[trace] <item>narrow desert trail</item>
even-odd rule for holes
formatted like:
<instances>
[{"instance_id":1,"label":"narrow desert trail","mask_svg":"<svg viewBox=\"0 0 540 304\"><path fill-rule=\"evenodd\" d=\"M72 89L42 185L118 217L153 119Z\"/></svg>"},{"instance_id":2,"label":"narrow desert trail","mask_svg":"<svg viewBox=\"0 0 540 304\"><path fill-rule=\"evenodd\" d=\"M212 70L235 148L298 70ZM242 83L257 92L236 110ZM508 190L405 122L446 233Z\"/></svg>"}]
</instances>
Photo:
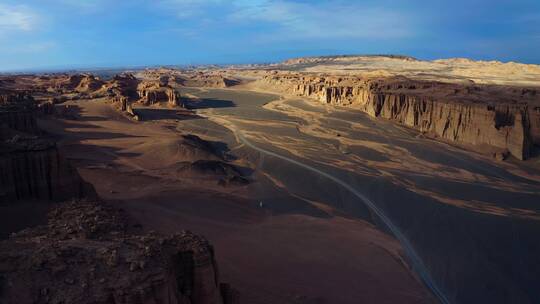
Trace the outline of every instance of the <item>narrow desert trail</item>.
<instances>
[{"instance_id":1,"label":"narrow desert trail","mask_svg":"<svg viewBox=\"0 0 540 304\"><path fill-rule=\"evenodd\" d=\"M419 275L422 280L438 299L440 303L449 304L450 302L439 288L436 283L432 278L428 270L408 240L404 235L392 222L376 204L363 194L345 182L334 176L323 171L295 160L271 151L266 150L255 145L244 136L243 131L239 129L233 123L229 122L224 125L229 126L240 142L259 152L282 160L316 173L330 180L346 189L357 197L373 211L382 221L397 239L405 251L413 270Z\"/></svg>"}]
</instances>

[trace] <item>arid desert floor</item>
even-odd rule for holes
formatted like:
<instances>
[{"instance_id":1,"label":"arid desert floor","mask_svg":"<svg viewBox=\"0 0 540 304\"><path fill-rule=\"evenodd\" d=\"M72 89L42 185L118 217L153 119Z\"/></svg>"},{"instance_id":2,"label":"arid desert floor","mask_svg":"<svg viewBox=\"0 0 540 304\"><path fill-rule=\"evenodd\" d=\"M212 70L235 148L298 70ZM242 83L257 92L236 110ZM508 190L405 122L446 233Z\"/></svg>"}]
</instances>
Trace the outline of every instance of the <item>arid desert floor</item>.
<instances>
[{"instance_id":1,"label":"arid desert floor","mask_svg":"<svg viewBox=\"0 0 540 304\"><path fill-rule=\"evenodd\" d=\"M173 239L180 231L189 230L206 238L211 246L186 233L177 239L186 238L211 257L201 277L214 283L191 283L204 291L200 299L224 299L233 292L217 283L226 282L240 293L241 303L352 303L537 303L540 299L536 281L540 274L540 88L540 67L516 63L478 62L462 59L423 61L397 56L295 58L280 64L201 68L192 70L162 68L127 71L114 77L79 74L24 75L0 78L0 114L7 123L0 128L3 173L0 195L1 239L21 229L47 223L47 210L55 205L56 197L72 199L75 210L83 192L97 203L83 208L101 210L99 202L124 210L150 240L162 234ZM113 242L89 237L73 238L70 227L62 243L79 242L84 251ZM10 242L39 245L50 233L39 230L14 235ZM155 270L127 260L132 273ZM10 243L0 243L0 253L11 257ZM179 283L165 276L158 288ZM10 270L16 279L22 272L32 278L32 271ZM56 210L49 218L49 230L55 223ZM177 287L170 289L180 294L193 292ZM192 267L183 259L175 267ZM107 236L118 242L116 230ZM50 197L41 197L44 188ZM0 270L10 268L0 262Z\"/></svg>"}]
</instances>

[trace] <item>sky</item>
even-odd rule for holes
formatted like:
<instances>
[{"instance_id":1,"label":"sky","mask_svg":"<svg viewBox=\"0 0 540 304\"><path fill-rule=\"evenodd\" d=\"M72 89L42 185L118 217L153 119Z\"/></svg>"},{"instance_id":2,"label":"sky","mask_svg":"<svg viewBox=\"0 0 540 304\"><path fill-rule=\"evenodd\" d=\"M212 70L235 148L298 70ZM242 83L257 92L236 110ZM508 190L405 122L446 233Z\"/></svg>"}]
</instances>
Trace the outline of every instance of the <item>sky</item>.
<instances>
[{"instance_id":1,"label":"sky","mask_svg":"<svg viewBox=\"0 0 540 304\"><path fill-rule=\"evenodd\" d=\"M153 66L159 65L262 63L280 61L292 57L347 54L402 54L424 59L463 57L475 59L509 61L540 64L540 0L430 0L365 0L352 1L332 0L62 0L0 0L0 71L19 71L37 69Z\"/></svg>"}]
</instances>

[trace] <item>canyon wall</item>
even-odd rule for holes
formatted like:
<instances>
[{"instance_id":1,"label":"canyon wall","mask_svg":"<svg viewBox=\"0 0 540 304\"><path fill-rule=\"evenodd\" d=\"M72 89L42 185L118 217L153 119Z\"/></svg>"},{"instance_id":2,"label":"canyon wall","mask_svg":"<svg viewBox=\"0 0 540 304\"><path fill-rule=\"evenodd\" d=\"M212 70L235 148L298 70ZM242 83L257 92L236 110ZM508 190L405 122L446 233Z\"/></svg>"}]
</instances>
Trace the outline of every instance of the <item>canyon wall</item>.
<instances>
[{"instance_id":1,"label":"canyon wall","mask_svg":"<svg viewBox=\"0 0 540 304\"><path fill-rule=\"evenodd\" d=\"M42 137L35 118L37 109L30 98L23 94L16 98L5 93L0 98L3 102L0 105L0 203L11 203L22 200L33 200L60 201L75 198L80 198L89 194L93 194L93 189L82 180L78 173L60 154L54 142Z\"/></svg>"},{"instance_id":2,"label":"canyon wall","mask_svg":"<svg viewBox=\"0 0 540 304\"><path fill-rule=\"evenodd\" d=\"M404 78L368 79L354 77L322 76L308 76L297 74L274 74L263 77L262 81L282 91L292 94L316 99L324 103L358 108L374 117L381 117L418 130L438 139L470 147L474 149L487 152L508 153L522 160L530 157L534 144L540 144L540 97L540 93L533 89L523 89L494 86L468 86L425 81L415 81Z\"/></svg>"},{"instance_id":3,"label":"canyon wall","mask_svg":"<svg viewBox=\"0 0 540 304\"><path fill-rule=\"evenodd\" d=\"M53 141L34 139L22 139L0 145L0 204L23 200L63 201L73 198L81 198L93 192L91 187L83 181L76 170L59 153Z\"/></svg>"},{"instance_id":4,"label":"canyon wall","mask_svg":"<svg viewBox=\"0 0 540 304\"><path fill-rule=\"evenodd\" d=\"M138 93L140 98L139 102L140 102L146 105L151 105L159 103L164 102L168 103L168 105L173 106L180 106L181 104L180 94L177 93L175 89L167 86L165 87L159 87L151 85L146 87L139 88Z\"/></svg>"},{"instance_id":5,"label":"canyon wall","mask_svg":"<svg viewBox=\"0 0 540 304\"><path fill-rule=\"evenodd\" d=\"M4 132L7 128L14 130L31 134L39 134L39 132L34 115L35 103L31 96L23 92L19 92L0 90L0 127Z\"/></svg>"}]
</instances>

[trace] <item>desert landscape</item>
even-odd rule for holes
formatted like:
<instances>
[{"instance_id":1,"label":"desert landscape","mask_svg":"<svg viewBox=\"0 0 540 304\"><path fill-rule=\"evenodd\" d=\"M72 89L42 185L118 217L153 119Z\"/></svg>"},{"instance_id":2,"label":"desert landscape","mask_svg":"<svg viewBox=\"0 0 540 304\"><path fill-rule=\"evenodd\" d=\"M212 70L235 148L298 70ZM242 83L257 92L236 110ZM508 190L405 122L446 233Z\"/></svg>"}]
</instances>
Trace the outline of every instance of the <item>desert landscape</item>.
<instances>
[{"instance_id":1,"label":"desert landscape","mask_svg":"<svg viewBox=\"0 0 540 304\"><path fill-rule=\"evenodd\" d=\"M454 59L423 61L408 56L311 56L270 64L185 68L127 69L113 76L101 71L0 76L0 112L2 156L0 160L0 303L536 303L540 298L537 286L540 268L540 65Z\"/></svg>"}]
</instances>

